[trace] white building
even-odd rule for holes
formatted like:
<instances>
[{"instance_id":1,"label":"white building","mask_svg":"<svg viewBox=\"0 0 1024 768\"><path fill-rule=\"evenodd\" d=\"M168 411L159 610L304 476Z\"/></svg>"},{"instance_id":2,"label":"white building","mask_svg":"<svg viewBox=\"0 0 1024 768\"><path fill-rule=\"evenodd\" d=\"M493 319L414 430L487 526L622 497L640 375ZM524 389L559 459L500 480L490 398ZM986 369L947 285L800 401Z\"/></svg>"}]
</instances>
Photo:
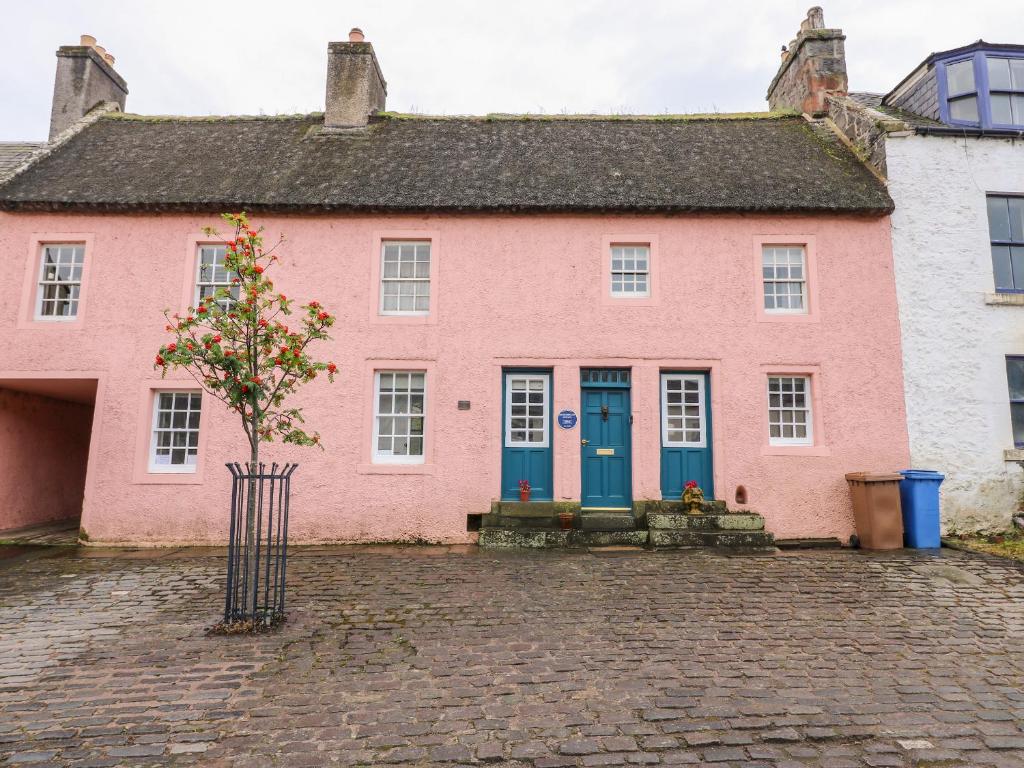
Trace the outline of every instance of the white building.
<instances>
[{"instance_id":1,"label":"white building","mask_svg":"<svg viewBox=\"0 0 1024 768\"><path fill-rule=\"evenodd\" d=\"M767 96L772 108L792 108L822 119L840 134L886 180L895 205L892 224L894 270L899 304L910 450L914 468L938 470L947 476L942 488L942 518L945 531L1006 529L1022 498L1020 461L1024 460L1024 45L977 43L930 55L887 94L848 92L842 30L825 29L820 9L814 8L789 46Z\"/></svg>"},{"instance_id":2,"label":"white building","mask_svg":"<svg viewBox=\"0 0 1024 768\"><path fill-rule=\"evenodd\" d=\"M829 99L830 116L887 179L896 208L892 218L893 256L900 311L910 450L915 468L937 469L948 477L942 488L943 523L946 530L1003 529L1020 503L1021 475L1017 462L1024 459L1024 45L994 45L983 42L931 55L888 94L837 94Z\"/></svg>"}]
</instances>

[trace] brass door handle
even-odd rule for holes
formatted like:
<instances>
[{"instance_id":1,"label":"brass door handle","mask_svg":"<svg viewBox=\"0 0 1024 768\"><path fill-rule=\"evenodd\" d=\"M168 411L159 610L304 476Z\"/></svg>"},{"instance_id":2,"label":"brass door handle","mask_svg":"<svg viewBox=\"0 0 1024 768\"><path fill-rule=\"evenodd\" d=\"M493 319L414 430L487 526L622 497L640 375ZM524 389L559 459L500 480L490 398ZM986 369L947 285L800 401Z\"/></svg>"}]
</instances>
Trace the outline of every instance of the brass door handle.
<instances>
[{"instance_id":1,"label":"brass door handle","mask_svg":"<svg viewBox=\"0 0 1024 768\"><path fill-rule=\"evenodd\" d=\"M581 439L581 445L585 446L589 444L589 440L585 439Z\"/></svg>"}]
</instances>

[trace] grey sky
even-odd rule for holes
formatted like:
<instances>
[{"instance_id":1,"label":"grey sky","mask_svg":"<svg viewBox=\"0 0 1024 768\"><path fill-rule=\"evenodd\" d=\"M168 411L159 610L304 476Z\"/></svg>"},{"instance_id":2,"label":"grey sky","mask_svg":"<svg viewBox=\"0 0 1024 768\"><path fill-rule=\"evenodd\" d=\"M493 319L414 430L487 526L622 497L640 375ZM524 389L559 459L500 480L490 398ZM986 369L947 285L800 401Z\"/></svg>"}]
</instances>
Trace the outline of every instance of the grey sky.
<instances>
[{"instance_id":1,"label":"grey sky","mask_svg":"<svg viewBox=\"0 0 1024 768\"><path fill-rule=\"evenodd\" d=\"M388 109L439 114L481 114L489 112L662 112L753 111L765 109L764 92L777 67L779 47L793 36L810 0L520 0L510 3L462 0L247 0L243 2L216 0L1 0L8 62L0 71L0 140L43 139L47 129L57 46L77 43L80 33L93 34L117 59L116 68L129 84L128 111L149 114L249 114L317 111L323 108L327 41L346 39L350 27L359 25L375 48L389 89ZM983 38L991 42L1024 42L1024 19L1017 0L834 0L823 4L827 25L844 28L852 89L887 91L928 54Z\"/></svg>"}]
</instances>

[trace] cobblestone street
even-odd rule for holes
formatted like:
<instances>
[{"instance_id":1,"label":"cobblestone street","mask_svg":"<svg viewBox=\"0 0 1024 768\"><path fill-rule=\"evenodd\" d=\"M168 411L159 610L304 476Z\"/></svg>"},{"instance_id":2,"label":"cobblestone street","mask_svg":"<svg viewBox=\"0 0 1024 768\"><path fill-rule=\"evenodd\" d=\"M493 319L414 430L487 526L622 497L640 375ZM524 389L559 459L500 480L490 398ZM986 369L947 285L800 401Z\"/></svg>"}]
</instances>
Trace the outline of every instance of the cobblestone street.
<instances>
[{"instance_id":1,"label":"cobblestone street","mask_svg":"<svg viewBox=\"0 0 1024 768\"><path fill-rule=\"evenodd\" d=\"M490 553L470 548L366 548L297 551L289 561L289 621L281 631L258 637L206 637L206 629L218 620L223 557L199 551L24 550L0 559L0 763L39 766L470 764L544 766L664 765L877 766L944 765L1024 767L1024 567L1007 561L945 550L940 555L813 552L751 557L682 552Z\"/></svg>"}]
</instances>

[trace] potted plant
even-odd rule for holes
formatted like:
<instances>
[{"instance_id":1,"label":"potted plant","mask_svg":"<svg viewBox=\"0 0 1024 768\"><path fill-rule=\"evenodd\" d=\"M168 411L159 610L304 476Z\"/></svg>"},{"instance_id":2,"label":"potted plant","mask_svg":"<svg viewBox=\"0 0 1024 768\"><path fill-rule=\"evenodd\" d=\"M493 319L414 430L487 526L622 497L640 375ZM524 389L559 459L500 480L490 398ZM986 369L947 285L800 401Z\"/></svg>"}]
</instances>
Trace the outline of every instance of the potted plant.
<instances>
[{"instance_id":1,"label":"potted plant","mask_svg":"<svg viewBox=\"0 0 1024 768\"><path fill-rule=\"evenodd\" d=\"M558 516L561 530L570 530L573 528L574 520L574 512L570 510L563 510L558 513Z\"/></svg>"},{"instance_id":2,"label":"potted plant","mask_svg":"<svg viewBox=\"0 0 1024 768\"><path fill-rule=\"evenodd\" d=\"M530 501L531 487L529 482L526 478L519 481L520 498L520 502L525 503Z\"/></svg>"},{"instance_id":3,"label":"potted plant","mask_svg":"<svg viewBox=\"0 0 1024 768\"><path fill-rule=\"evenodd\" d=\"M702 504L704 500L704 493L696 481L691 480L685 483L682 499L687 514L696 515L702 514Z\"/></svg>"}]
</instances>

